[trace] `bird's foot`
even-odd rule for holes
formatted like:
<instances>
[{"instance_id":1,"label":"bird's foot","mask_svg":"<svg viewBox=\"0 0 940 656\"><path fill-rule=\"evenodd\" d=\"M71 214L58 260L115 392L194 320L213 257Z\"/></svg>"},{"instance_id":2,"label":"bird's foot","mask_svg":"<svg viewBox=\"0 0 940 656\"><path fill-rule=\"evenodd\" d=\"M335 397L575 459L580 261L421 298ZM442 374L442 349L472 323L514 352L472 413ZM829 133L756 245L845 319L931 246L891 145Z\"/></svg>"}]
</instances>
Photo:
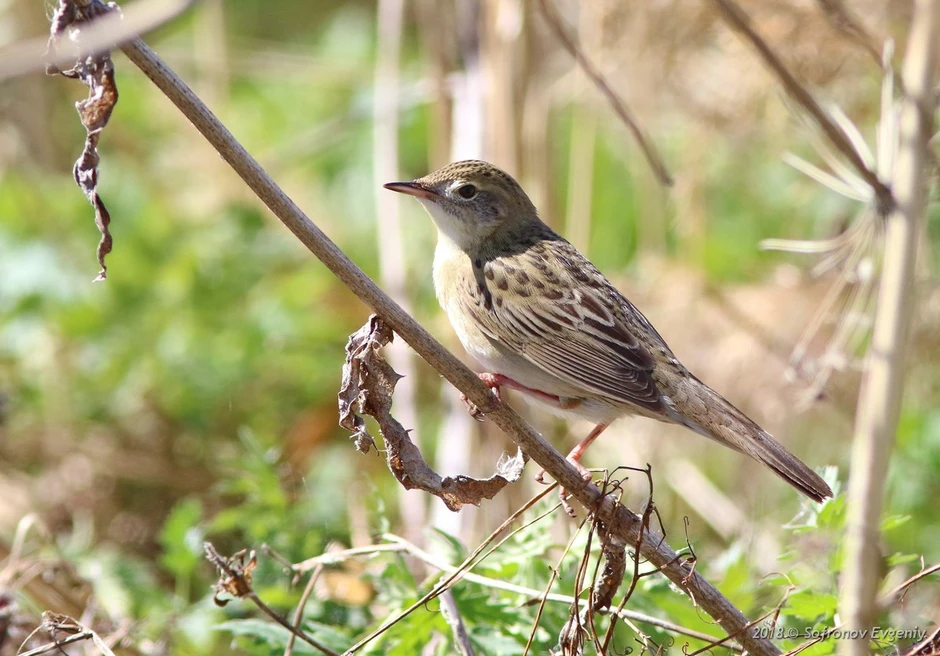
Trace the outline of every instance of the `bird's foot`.
<instances>
[{"instance_id":1,"label":"bird's foot","mask_svg":"<svg viewBox=\"0 0 940 656\"><path fill-rule=\"evenodd\" d=\"M490 408L482 409L468 399L467 394L461 394L461 399L467 407L469 415L478 421L483 421L487 412L490 412L502 402L500 391L501 383L500 379L505 378L498 374L484 373L479 373L478 376L483 383L491 390L494 401Z\"/></svg>"},{"instance_id":2,"label":"bird's foot","mask_svg":"<svg viewBox=\"0 0 940 656\"><path fill-rule=\"evenodd\" d=\"M566 399L531 388L501 374L485 372L477 374L481 381L492 390L495 401L495 405L489 408L480 408L471 402L464 393L460 396L467 406L470 415L476 419L482 421L486 413L492 411L501 401L500 389L506 387L537 398L549 404L559 407L568 407Z\"/></svg>"}]
</instances>

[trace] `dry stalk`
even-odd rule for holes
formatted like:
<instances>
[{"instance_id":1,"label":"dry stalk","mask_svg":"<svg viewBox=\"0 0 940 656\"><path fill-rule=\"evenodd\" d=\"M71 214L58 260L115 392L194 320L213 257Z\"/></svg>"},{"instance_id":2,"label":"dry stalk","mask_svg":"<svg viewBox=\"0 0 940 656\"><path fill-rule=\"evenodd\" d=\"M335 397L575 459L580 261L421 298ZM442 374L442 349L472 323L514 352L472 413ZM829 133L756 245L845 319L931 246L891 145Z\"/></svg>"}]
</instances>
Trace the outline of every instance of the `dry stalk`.
<instances>
[{"instance_id":1,"label":"dry stalk","mask_svg":"<svg viewBox=\"0 0 940 656\"><path fill-rule=\"evenodd\" d=\"M228 604L227 597L247 599L253 603L263 612L293 635L302 640L327 656L340 656L337 652L320 643L305 632L278 614L256 595L252 585L253 572L257 565L257 559L254 551L242 550L227 558L221 556L210 542L204 542L204 548L207 560L219 570L219 578L215 586L216 593L213 600L219 607Z\"/></svg>"},{"instance_id":2,"label":"dry stalk","mask_svg":"<svg viewBox=\"0 0 940 656\"><path fill-rule=\"evenodd\" d=\"M918 236L922 233L926 206L926 173L934 110L940 36L940 4L933 0L918 0L914 6L911 31L903 68L905 93L900 116L899 147L891 184L896 204L886 219L883 266L871 344L867 359L867 367L858 402L848 493L845 567L841 583L839 608L848 630L868 633L876 620L880 557L878 544L884 485L900 411L903 392L906 349L912 316L914 267L918 248ZM839 654L843 656L867 656L870 648L868 638L840 642Z\"/></svg>"},{"instance_id":3,"label":"dry stalk","mask_svg":"<svg viewBox=\"0 0 940 656\"><path fill-rule=\"evenodd\" d=\"M726 22L752 45L765 63L777 77L785 90L813 119L817 123L831 143L845 156L869 186L878 202L878 209L883 214L887 214L894 206L895 202L891 190L864 162L846 135L820 105L813 96L785 65L753 27L747 14L732 0L713 0Z\"/></svg>"},{"instance_id":4,"label":"dry stalk","mask_svg":"<svg viewBox=\"0 0 940 656\"><path fill-rule=\"evenodd\" d=\"M592 82L609 102L613 110L628 128L636 141L660 184L668 187L673 185L673 179L655 146L621 98L616 94L604 77L587 57L575 41L568 33L550 0L539 0L539 6L543 15L557 38L568 51Z\"/></svg>"}]
</instances>

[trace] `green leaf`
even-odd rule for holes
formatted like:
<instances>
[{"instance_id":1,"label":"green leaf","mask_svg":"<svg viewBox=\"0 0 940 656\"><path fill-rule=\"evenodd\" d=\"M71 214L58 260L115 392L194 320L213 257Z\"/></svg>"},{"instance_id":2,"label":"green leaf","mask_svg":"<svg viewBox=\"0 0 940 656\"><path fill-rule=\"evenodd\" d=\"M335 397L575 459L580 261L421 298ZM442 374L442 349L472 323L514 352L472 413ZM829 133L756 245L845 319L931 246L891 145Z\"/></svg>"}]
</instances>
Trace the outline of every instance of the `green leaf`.
<instances>
[{"instance_id":1,"label":"green leaf","mask_svg":"<svg viewBox=\"0 0 940 656\"><path fill-rule=\"evenodd\" d=\"M889 568L920 560L920 556L916 554L911 554L895 553L887 558L887 564Z\"/></svg>"},{"instance_id":2,"label":"green leaf","mask_svg":"<svg viewBox=\"0 0 940 656\"><path fill-rule=\"evenodd\" d=\"M892 515L887 517L881 522L880 529L882 533L886 533L906 524L912 519L911 515Z\"/></svg>"},{"instance_id":3,"label":"green leaf","mask_svg":"<svg viewBox=\"0 0 940 656\"><path fill-rule=\"evenodd\" d=\"M814 619L820 616L830 616L834 614L838 603L837 598L834 594L822 593L812 590L805 589L790 595L783 610L783 614L809 619Z\"/></svg>"},{"instance_id":4,"label":"green leaf","mask_svg":"<svg viewBox=\"0 0 940 656\"><path fill-rule=\"evenodd\" d=\"M163 550L160 560L162 565L178 579L189 577L202 559L202 546L204 534L199 524L203 516L202 506L198 499L188 498L177 504L165 521L159 537Z\"/></svg>"}]
</instances>

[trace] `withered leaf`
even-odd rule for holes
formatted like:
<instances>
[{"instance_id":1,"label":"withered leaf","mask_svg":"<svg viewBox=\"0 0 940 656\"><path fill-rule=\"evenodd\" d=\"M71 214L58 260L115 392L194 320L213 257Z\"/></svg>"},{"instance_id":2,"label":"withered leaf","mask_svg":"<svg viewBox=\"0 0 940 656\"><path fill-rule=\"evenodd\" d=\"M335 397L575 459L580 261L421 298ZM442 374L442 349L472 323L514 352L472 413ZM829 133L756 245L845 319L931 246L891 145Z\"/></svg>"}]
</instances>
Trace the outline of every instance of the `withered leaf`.
<instances>
[{"instance_id":1,"label":"withered leaf","mask_svg":"<svg viewBox=\"0 0 940 656\"><path fill-rule=\"evenodd\" d=\"M350 337L346 347L346 361L343 368L342 382L338 397L340 425L351 431L358 450L365 452L375 444L361 415L366 414L376 419L385 443L385 454L389 468L405 489L421 489L441 498L448 508L455 511L466 504L479 505L483 499L491 499L507 484L518 481L526 460L519 449L514 457L501 457L493 476L485 479L477 479L466 476L442 477L430 468L402 425L391 414L392 399L396 383L402 378L388 363L381 354L381 348L393 340L393 332L378 316L372 315L364 326Z\"/></svg>"},{"instance_id":2,"label":"withered leaf","mask_svg":"<svg viewBox=\"0 0 940 656\"><path fill-rule=\"evenodd\" d=\"M73 166L73 177L95 211L95 222L101 236L96 252L100 269L96 281L104 280L107 275L105 258L112 248L112 237L109 230L111 217L97 191L99 158L97 147L101 133L107 124L118 99L118 94L110 52L106 51L86 57L76 62L72 68L66 71L50 68L47 72L81 80L89 89L88 97L75 105L87 134L82 153ZM105 4L97 0L89 2L77 2L73 0L61 0L51 21L50 50L55 49L60 38L68 38L68 33L95 17L118 9L113 3Z\"/></svg>"}]
</instances>

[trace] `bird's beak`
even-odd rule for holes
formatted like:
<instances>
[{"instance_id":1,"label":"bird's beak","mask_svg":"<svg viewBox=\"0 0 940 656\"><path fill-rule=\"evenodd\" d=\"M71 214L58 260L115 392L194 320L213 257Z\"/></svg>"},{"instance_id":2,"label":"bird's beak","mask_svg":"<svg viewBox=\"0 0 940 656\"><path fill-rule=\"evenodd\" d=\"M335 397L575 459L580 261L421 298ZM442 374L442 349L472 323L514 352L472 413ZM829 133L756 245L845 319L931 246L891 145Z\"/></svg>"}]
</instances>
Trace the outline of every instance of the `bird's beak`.
<instances>
[{"instance_id":1,"label":"bird's beak","mask_svg":"<svg viewBox=\"0 0 940 656\"><path fill-rule=\"evenodd\" d=\"M431 199L435 198L439 195L419 181L411 182L393 182L384 184L384 188L397 192L425 199Z\"/></svg>"}]
</instances>

